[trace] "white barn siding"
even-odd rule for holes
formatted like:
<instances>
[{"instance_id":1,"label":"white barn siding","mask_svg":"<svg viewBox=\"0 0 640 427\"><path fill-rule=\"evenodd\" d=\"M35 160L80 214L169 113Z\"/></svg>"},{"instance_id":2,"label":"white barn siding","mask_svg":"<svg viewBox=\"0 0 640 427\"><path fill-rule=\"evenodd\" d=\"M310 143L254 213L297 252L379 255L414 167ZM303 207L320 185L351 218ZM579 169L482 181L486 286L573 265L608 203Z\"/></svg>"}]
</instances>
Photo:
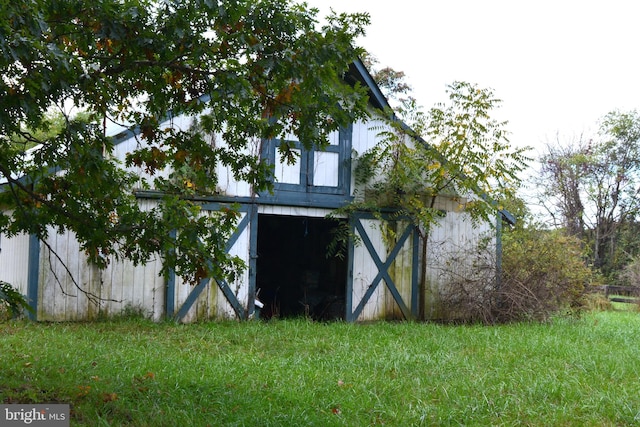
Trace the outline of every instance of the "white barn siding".
<instances>
[{"instance_id":1,"label":"white barn siding","mask_svg":"<svg viewBox=\"0 0 640 427\"><path fill-rule=\"evenodd\" d=\"M228 319L237 317L233 307L230 305L218 284L211 280L185 315L181 320L187 323L205 319ZM227 284L245 310L249 291L249 272L247 267L242 273L237 276L235 281ZM230 250L230 255L239 257L249 266L249 250L250 228L248 225L242 232L237 240ZM196 286L184 282L180 277L176 277L175 292L175 301L176 311L180 309ZM238 224L249 213L243 212L238 221Z\"/></svg>"},{"instance_id":2,"label":"white barn siding","mask_svg":"<svg viewBox=\"0 0 640 427\"><path fill-rule=\"evenodd\" d=\"M373 119L367 122L361 121L353 124L352 129L352 149L359 155L369 149L382 140L382 138L379 134L383 126L385 126L384 121L377 119Z\"/></svg>"},{"instance_id":3,"label":"white barn siding","mask_svg":"<svg viewBox=\"0 0 640 427\"><path fill-rule=\"evenodd\" d=\"M233 175L232 171L228 167L218 164L216 171L218 179L217 188L220 194L227 196L246 197L251 197L252 194L251 187L247 182L237 180ZM247 151L257 155L260 153L261 144L261 140L254 140L249 145ZM216 146L225 146L225 143L220 135L211 136L214 138Z\"/></svg>"},{"instance_id":4,"label":"white barn siding","mask_svg":"<svg viewBox=\"0 0 640 427\"><path fill-rule=\"evenodd\" d=\"M164 314L166 296L165 292L166 286L166 279L162 274L162 265L160 257L156 255L141 265L135 266L131 261L113 259L102 273L101 278L100 295L103 300L100 303L100 313L108 316L121 314L124 310L130 310L134 312L139 312L155 320L160 320ZM142 199L138 201L142 210L150 210L158 203L154 200Z\"/></svg>"},{"instance_id":5,"label":"white barn siding","mask_svg":"<svg viewBox=\"0 0 640 427\"><path fill-rule=\"evenodd\" d=\"M130 308L158 321L166 314L168 278L162 275L160 258L153 258L143 265L135 266L131 262L113 260L103 272L88 263L72 233L58 234L54 230L40 250L38 320L88 320L100 315L113 316ZM427 281L424 311L428 317L437 317L438 295L450 278L452 255L459 271L471 257L459 256L474 249L482 233L489 230L488 224L476 229L454 199L443 199L437 206L448 213L429 233L426 259L420 259L420 269L425 271ZM332 209L316 207L304 207L328 189L338 186L338 169L348 164L340 161L340 155L335 151L314 151L312 164L313 182L301 183L301 161L289 166L281 161L276 153L274 170L277 183L292 184L297 190L289 192L287 202L297 203L295 197L299 195L298 206L270 205L268 197L256 197L259 214L307 217L325 217ZM0 279L11 283L26 295L29 252L29 236L19 236L9 239L3 236L0 242ZM181 320L187 322L209 319L235 318L236 314L217 284L210 281ZM380 270L365 245L361 244L353 248L352 269L352 309L356 308ZM411 307L414 254L413 240L409 237L387 271L407 307ZM361 321L404 317L383 279L356 319ZM357 122L352 126L351 147L358 156L371 148L382 139L379 135L383 121ZM219 165L217 187L221 195L246 199L253 195L250 186L235 179L229 169ZM378 220L360 218L361 222L380 260L385 262L393 246L386 242ZM245 269L229 287L243 308L247 309L250 286L249 270ZM250 264L251 232L256 224L243 230L230 252ZM176 277L172 298L176 314L195 288ZM115 145L114 156L123 161L128 153L145 143L139 137L131 136ZM179 116L164 124L186 130L191 124L192 118ZM337 195L335 200L356 195L353 172L345 192ZM70 275L76 279L78 285L100 298L99 305L93 304L75 285ZM340 144L340 132L329 134L330 145ZM261 151L261 141L254 141L248 149L255 154ZM157 201L140 199L143 208L151 208ZM143 179L149 178L141 168L130 168ZM319 194L304 194L309 188L301 184L311 184ZM212 135L212 143L223 144L222 137ZM398 224L398 235L402 234L403 224ZM62 259L57 260L47 245ZM240 220L251 213L243 211Z\"/></svg>"},{"instance_id":6,"label":"white barn siding","mask_svg":"<svg viewBox=\"0 0 640 427\"><path fill-rule=\"evenodd\" d=\"M388 274L406 306L410 311L412 302L413 266L413 246L412 239L408 237L387 270ZM379 268L368 249L364 244L354 246L353 259L353 311L359 305L373 280L378 274ZM378 284L374 292L365 305L357 320L361 321L383 319L403 319L404 315L389 289L389 284L383 278ZM391 237L383 234L390 234L382 228L379 220L373 219L359 219L379 259L383 264L387 261L399 237L404 231L408 224L403 222L399 222L393 232L397 233L395 241L390 241ZM356 229L356 234L360 239L364 238Z\"/></svg>"},{"instance_id":7,"label":"white barn siding","mask_svg":"<svg viewBox=\"0 0 640 427\"><path fill-rule=\"evenodd\" d=\"M477 267L472 266L478 255L478 246L482 239L489 235L493 238L489 250L495 250L495 232L489 224L474 224L468 214L461 211L456 201L448 200L446 203L448 207L446 217L442 218L438 224L431 228L428 238L427 247L427 257L424 267L426 272L427 286L425 297L425 312L428 318L440 319L444 314L439 312L440 304L440 298L451 282L463 278L468 278L477 273Z\"/></svg>"},{"instance_id":8,"label":"white barn siding","mask_svg":"<svg viewBox=\"0 0 640 427\"><path fill-rule=\"evenodd\" d=\"M46 242L51 248L41 244L40 261L38 319L49 321L87 320L96 318L101 315L117 315L127 309L141 312L158 320L159 308L156 303L156 289L162 278L158 278L158 263L152 260L143 266L135 267L130 263L112 261L104 271L100 271L96 266L89 263L72 233L51 234Z\"/></svg>"},{"instance_id":9,"label":"white barn siding","mask_svg":"<svg viewBox=\"0 0 640 427\"><path fill-rule=\"evenodd\" d=\"M143 265L135 266L130 262L112 260L104 271L89 263L73 233L67 232L60 235L52 229L45 243L40 245L40 268L38 280L38 299L37 320L54 321L88 320L103 316L117 315L129 310L142 313L148 317L159 320L163 317L165 278L161 276L161 261L157 258L149 260ZM141 201L141 204L150 206L151 201Z\"/></svg>"},{"instance_id":10,"label":"white barn siding","mask_svg":"<svg viewBox=\"0 0 640 427\"><path fill-rule=\"evenodd\" d=\"M90 303L86 295L77 288L83 289L88 292L95 293L95 287L92 282L95 278L95 267L88 264L73 233L57 234L55 230L50 229L48 237L40 248L40 263L41 267L38 285L39 302L37 311L39 320L52 321L82 320L90 317Z\"/></svg>"},{"instance_id":11,"label":"white barn siding","mask_svg":"<svg viewBox=\"0 0 640 427\"><path fill-rule=\"evenodd\" d=\"M132 166L126 169L124 165L127 154L139 149L144 148L148 146L146 140L139 135L132 135L130 131L123 135L130 135L124 139L119 140L115 146L112 155L122 162L122 167L129 171L134 173L139 176L141 180L145 180L150 182L151 176L141 167ZM185 115L172 118L162 123L160 129L169 128L173 128L178 130L185 131L189 129L193 121L191 117ZM156 173L156 176L168 177L170 171L167 169Z\"/></svg>"},{"instance_id":12,"label":"white barn siding","mask_svg":"<svg viewBox=\"0 0 640 427\"><path fill-rule=\"evenodd\" d=\"M164 317L166 279L161 274L161 261L159 257L155 257L143 265L135 266L131 261L112 261L102 274L101 297L105 300L100 302L100 313L106 316L117 315L126 310L131 310L135 312L139 312L152 319L158 321Z\"/></svg>"},{"instance_id":13,"label":"white barn siding","mask_svg":"<svg viewBox=\"0 0 640 427\"><path fill-rule=\"evenodd\" d=\"M23 295L27 295L29 256L29 245L30 239L29 235L22 234L10 238L4 235L0 235L0 280L9 283Z\"/></svg>"},{"instance_id":14,"label":"white barn siding","mask_svg":"<svg viewBox=\"0 0 640 427\"><path fill-rule=\"evenodd\" d=\"M314 157L313 172L314 172L312 184L316 186L323 186L334 187L338 185L338 169L344 165L340 165L340 157L338 153L325 151L316 151ZM328 135L329 146L338 146L340 142L339 133L337 130Z\"/></svg>"},{"instance_id":15,"label":"white barn siding","mask_svg":"<svg viewBox=\"0 0 640 427\"><path fill-rule=\"evenodd\" d=\"M413 276L413 248L412 239L409 238L404 244L388 271L402 299L410 309L412 301L411 288ZM386 310L388 318L399 319L403 319L403 314L392 295L388 290L386 293ZM394 231L400 234L408 224L404 222L400 222Z\"/></svg>"},{"instance_id":16,"label":"white barn siding","mask_svg":"<svg viewBox=\"0 0 640 427\"><path fill-rule=\"evenodd\" d=\"M261 214L267 214L291 216L301 216L322 218L334 211L329 209L317 208L312 208L289 206L260 205L258 211Z\"/></svg>"},{"instance_id":17,"label":"white barn siding","mask_svg":"<svg viewBox=\"0 0 640 427\"><path fill-rule=\"evenodd\" d=\"M354 309L362 300L367 290L378 273L378 269L375 262L366 247L362 244L355 246L353 258L353 301ZM374 320L384 318L385 298L386 286L383 280L377 287L373 294L364 307L362 312L357 320ZM378 220L372 220L363 219L361 222L379 258L384 262L387 254L387 249L380 229ZM359 238L363 238L357 231L355 231Z\"/></svg>"}]
</instances>

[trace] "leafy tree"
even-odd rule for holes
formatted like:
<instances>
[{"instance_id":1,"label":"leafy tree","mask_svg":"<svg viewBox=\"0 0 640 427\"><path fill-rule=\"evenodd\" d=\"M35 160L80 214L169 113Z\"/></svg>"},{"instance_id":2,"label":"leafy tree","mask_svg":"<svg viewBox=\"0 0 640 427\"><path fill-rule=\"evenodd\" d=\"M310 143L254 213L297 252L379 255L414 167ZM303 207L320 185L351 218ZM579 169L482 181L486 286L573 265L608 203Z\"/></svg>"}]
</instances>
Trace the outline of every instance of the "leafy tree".
<instances>
[{"instance_id":1,"label":"leafy tree","mask_svg":"<svg viewBox=\"0 0 640 427\"><path fill-rule=\"evenodd\" d=\"M360 52L353 42L368 22L367 14L331 14L321 29L316 18L318 11L286 0L199 0L165 1L140 0L66 1L46 0L27 2L2 1L0 29L0 178L6 183L1 196L0 233L32 233L44 241L50 232L72 230L91 261L103 268L112 256L143 262L156 252L163 256L164 266L194 282L205 276L231 275L242 263L224 252L225 242L235 224L237 215L234 209L203 216L195 197L211 194L215 186L214 165L219 162L229 167L236 177L248 181L256 191L270 188L271 168L252 150L261 140L293 132L306 147L327 145L326 135L346 123L366 115L366 102L362 88L346 86L341 77ZM129 172L113 157L114 143L105 130L113 125L125 126L136 122L140 130L138 149L128 154L124 165L141 167L150 178L144 179ZM166 113L200 115L198 126L188 129L160 126ZM137 203L135 189L160 189L162 196L157 207L144 212ZM48 111L59 111L65 119L51 136ZM74 119L67 111L71 104L87 112L88 121ZM221 134L225 144L212 144L206 136L213 133ZM164 169L176 171L172 178L185 174L188 180L162 178ZM27 153L17 140L38 148ZM282 156L292 157L284 145Z\"/></svg>"},{"instance_id":2,"label":"leafy tree","mask_svg":"<svg viewBox=\"0 0 640 427\"><path fill-rule=\"evenodd\" d=\"M400 215L407 215L426 230L440 218L441 214L435 203L438 196L445 195L458 198L462 206L476 220L490 221L500 201L514 196L520 182L518 175L526 166L528 159L526 155L527 148L515 148L510 145L504 123L491 118L491 113L500 103L491 90L479 88L471 83L455 82L448 87L450 101L448 105L438 104L426 113L422 112L413 99L405 100L401 113L409 125L393 116L382 117L389 127L381 127L382 141L370 150L362 154L356 167L356 180L364 188L366 208L395 207ZM484 199L476 199L475 195L483 195Z\"/></svg>"},{"instance_id":3,"label":"leafy tree","mask_svg":"<svg viewBox=\"0 0 640 427\"><path fill-rule=\"evenodd\" d=\"M365 52L361 58L364 64L371 74L374 80L388 100L392 102L397 100L401 103L409 99L413 99L410 95L412 88L406 81L406 74L402 71L398 71L388 66L382 68L378 68L379 60L371 52Z\"/></svg>"},{"instance_id":4,"label":"leafy tree","mask_svg":"<svg viewBox=\"0 0 640 427\"><path fill-rule=\"evenodd\" d=\"M583 247L579 239L568 234L563 230L547 230L533 222L520 221L516 227L506 230L503 236L503 276L495 300L499 302L493 309L495 320L502 321L527 320L529 319L544 320L562 311L576 312L583 306L585 293L588 287L599 282L596 274L585 264Z\"/></svg>"},{"instance_id":5,"label":"leafy tree","mask_svg":"<svg viewBox=\"0 0 640 427\"><path fill-rule=\"evenodd\" d=\"M553 201L545 205L550 212L563 219L562 223L569 233L581 237L590 249L591 262L606 275L615 275L630 257L637 254L638 241L633 236L637 231L636 219L640 208L638 193L640 189L640 116L636 111L626 112L613 111L602 118L598 139L586 143L581 141L565 146L550 145L542 159L542 171L540 183L542 199Z\"/></svg>"},{"instance_id":6,"label":"leafy tree","mask_svg":"<svg viewBox=\"0 0 640 427\"><path fill-rule=\"evenodd\" d=\"M580 139L576 145L566 147L556 143L547 145L546 152L541 159L541 173L537 180L537 185L541 189L540 200L545 200L541 204L552 219L555 226L563 227L571 235L583 238L585 230L585 217L583 197L581 191L583 178L586 171L583 165L586 159L587 147Z\"/></svg>"},{"instance_id":7,"label":"leafy tree","mask_svg":"<svg viewBox=\"0 0 640 427\"><path fill-rule=\"evenodd\" d=\"M456 82L448 87L450 102L446 105L440 103L425 113L418 107L414 99L406 98L398 112L408 125L389 112L381 118L385 125L380 127L381 141L371 149L361 154L355 168L355 177L360 193L355 202L336 211L343 214L355 210L367 210L378 216L385 228L385 236L391 240L395 238L393 222L399 218L409 218L422 234L422 258L427 259L427 238L432 227L442 219L442 212L436 202L441 195L458 200L461 208L470 214L472 220L495 224L496 208L501 208L503 201L512 199L520 183L518 175L528 165L527 148L512 148L507 137L506 124L491 118L492 112L500 103L491 90L479 88L470 83ZM344 227L336 232L336 239L329 249L339 253L348 239L349 230ZM423 274L421 288L426 288L426 278ZM483 282L481 289L484 295L487 282ZM393 212L391 216L383 215L384 211Z\"/></svg>"},{"instance_id":8,"label":"leafy tree","mask_svg":"<svg viewBox=\"0 0 640 427\"><path fill-rule=\"evenodd\" d=\"M3 310L6 306L12 317L17 317L21 315L26 311L33 312L33 308L28 303L25 297L22 295L8 283L0 281L0 321L2 318Z\"/></svg>"}]
</instances>

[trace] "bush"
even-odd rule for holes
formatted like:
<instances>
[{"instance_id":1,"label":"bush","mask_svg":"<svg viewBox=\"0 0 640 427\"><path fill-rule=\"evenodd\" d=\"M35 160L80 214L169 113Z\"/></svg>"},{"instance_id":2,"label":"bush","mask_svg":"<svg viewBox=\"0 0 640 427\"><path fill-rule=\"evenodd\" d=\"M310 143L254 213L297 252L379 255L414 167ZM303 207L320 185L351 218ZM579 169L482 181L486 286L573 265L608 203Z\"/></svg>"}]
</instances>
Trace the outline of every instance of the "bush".
<instances>
[{"instance_id":1,"label":"bush","mask_svg":"<svg viewBox=\"0 0 640 427\"><path fill-rule=\"evenodd\" d=\"M584 307L584 298L587 287L593 284L596 280L594 273L584 262L582 256L581 241L558 230L549 231L532 228L520 228L503 234L503 273L500 290L498 289L498 303L496 307L496 317L502 321L520 320L524 318L544 320L556 313L567 310L574 311Z\"/></svg>"},{"instance_id":2,"label":"bush","mask_svg":"<svg viewBox=\"0 0 640 427\"><path fill-rule=\"evenodd\" d=\"M18 317L22 315L25 309L26 310L33 313L33 309L29 305L25 297L21 294L8 283L0 281L0 312L2 312L2 308L9 311L12 317Z\"/></svg>"},{"instance_id":3,"label":"bush","mask_svg":"<svg viewBox=\"0 0 640 427\"><path fill-rule=\"evenodd\" d=\"M640 257L634 257L628 264L623 267L622 271L619 276L619 280L621 285L628 286L640 286Z\"/></svg>"},{"instance_id":4,"label":"bush","mask_svg":"<svg viewBox=\"0 0 640 427\"><path fill-rule=\"evenodd\" d=\"M447 261L440 261L440 278L446 285L439 290L439 314L440 320L456 323L494 323L494 309L496 305L496 267L495 248L489 239L483 239L476 250L471 251L463 248L445 253L441 251L439 255Z\"/></svg>"},{"instance_id":5,"label":"bush","mask_svg":"<svg viewBox=\"0 0 640 427\"><path fill-rule=\"evenodd\" d=\"M461 268L462 262L453 262L447 272L443 273L447 286L440 293L442 320L459 323L500 323L524 320L543 321L556 314L569 312L576 313L587 306L585 296L588 286L595 282L595 275L584 263L581 256L581 244L578 240L561 232L521 227L504 232L503 239L502 275L498 283L496 276L495 246L482 243L469 264L469 252L465 259L469 268ZM461 256L451 257L454 261Z\"/></svg>"}]
</instances>

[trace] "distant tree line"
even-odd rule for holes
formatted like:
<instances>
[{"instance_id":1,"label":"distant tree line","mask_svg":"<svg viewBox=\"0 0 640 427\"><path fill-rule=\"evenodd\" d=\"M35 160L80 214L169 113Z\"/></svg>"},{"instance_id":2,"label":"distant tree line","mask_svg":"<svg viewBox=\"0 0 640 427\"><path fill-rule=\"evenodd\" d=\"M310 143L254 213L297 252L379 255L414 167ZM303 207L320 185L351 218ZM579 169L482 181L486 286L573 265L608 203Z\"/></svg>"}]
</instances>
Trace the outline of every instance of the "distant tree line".
<instances>
[{"instance_id":1,"label":"distant tree line","mask_svg":"<svg viewBox=\"0 0 640 427\"><path fill-rule=\"evenodd\" d=\"M582 242L584 259L592 268L601 273L608 283L640 285L640 275L632 273L640 267L640 198L640 116L637 111L612 111L602 118L597 135L591 139L582 137L571 141L548 143L541 158L541 172L536 183L538 202L548 214L555 229L562 229Z\"/></svg>"}]
</instances>

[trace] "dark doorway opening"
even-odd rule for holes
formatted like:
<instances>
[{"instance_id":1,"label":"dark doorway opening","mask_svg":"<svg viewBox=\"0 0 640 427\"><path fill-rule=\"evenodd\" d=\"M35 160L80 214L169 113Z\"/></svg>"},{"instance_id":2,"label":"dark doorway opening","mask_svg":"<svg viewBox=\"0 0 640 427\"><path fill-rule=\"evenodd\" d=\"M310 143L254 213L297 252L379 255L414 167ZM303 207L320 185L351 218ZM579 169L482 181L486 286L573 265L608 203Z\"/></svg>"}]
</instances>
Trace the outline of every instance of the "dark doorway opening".
<instances>
[{"instance_id":1,"label":"dark doorway opening","mask_svg":"<svg viewBox=\"0 0 640 427\"><path fill-rule=\"evenodd\" d=\"M260 316L264 318L278 317L282 318L306 316L319 320L333 320L344 319L347 272L346 256L341 259L335 256L327 257L327 247L333 237L332 231L339 224L335 221L322 218L260 214L258 220L258 255L256 267L256 287L259 293L258 297L264 305Z\"/></svg>"}]
</instances>

